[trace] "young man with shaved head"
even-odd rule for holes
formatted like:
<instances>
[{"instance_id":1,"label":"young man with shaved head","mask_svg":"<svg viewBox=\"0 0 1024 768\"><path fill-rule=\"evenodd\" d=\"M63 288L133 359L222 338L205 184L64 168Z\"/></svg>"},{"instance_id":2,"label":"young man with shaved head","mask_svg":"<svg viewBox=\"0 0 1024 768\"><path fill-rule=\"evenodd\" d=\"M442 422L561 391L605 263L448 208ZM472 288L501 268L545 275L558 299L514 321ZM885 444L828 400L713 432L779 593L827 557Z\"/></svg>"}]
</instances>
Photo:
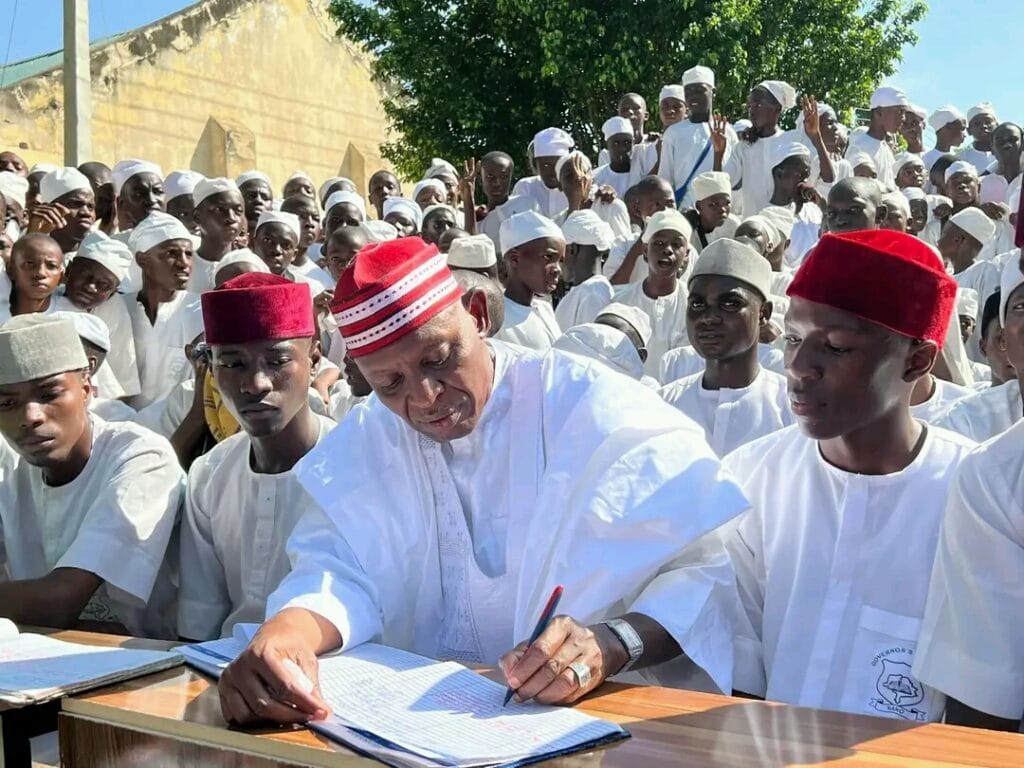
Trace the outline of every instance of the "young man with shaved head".
<instances>
[{"instance_id":1,"label":"young man with shaved head","mask_svg":"<svg viewBox=\"0 0 1024 768\"><path fill-rule=\"evenodd\" d=\"M416 237L364 249L340 279L332 306L348 351L376 393L299 462L294 471L311 500L288 545L293 569L268 601L267 619L247 649L222 675L219 686L222 711L229 722L302 722L327 716L329 708L316 691L301 687L289 670L296 664L316 686L318 652L353 647L371 639L434 657L498 665L519 699L568 704L623 670L645 668L654 676L704 671L719 689L731 685L729 562L717 541L703 536L743 510L746 504L692 424L646 388L593 362L555 351L542 355L484 338L474 302L467 311L442 254ZM553 584L565 584L562 612L527 650L525 640ZM415 286L404 293L391 289L402 280ZM387 467L387 483L376 480ZM676 501L689 498L684 512Z\"/></svg>"},{"instance_id":2,"label":"young man with shaved head","mask_svg":"<svg viewBox=\"0 0 1024 768\"><path fill-rule=\"evenodd\" d=\"M955 306L956 285L926 245L907 234L878 230L825 236L804 262L789 289L791 304L785 320L786 368L790 404L798 424L751 443L728 456L724 463L741 481L753 507L726 535L748 624L736 636L736 689L775 701L922 722L942 720L945 698L911 675L943 508L958 462L974 447L974 442L916 420L909 409L915 383L934 366Z\"/></svg>"}]
</instances>

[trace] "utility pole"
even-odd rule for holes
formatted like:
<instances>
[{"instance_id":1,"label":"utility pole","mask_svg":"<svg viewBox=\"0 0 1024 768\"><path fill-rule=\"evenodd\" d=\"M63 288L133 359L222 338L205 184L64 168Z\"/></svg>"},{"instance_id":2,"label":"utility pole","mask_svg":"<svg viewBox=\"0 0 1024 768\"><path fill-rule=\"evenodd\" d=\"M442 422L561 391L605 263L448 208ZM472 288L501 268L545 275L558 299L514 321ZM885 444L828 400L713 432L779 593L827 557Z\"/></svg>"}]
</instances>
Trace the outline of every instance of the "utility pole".
<instances>
[{"instance_id":1,"label":"utility pole","mask_svg":"<svg viewBox=\"0 0 1024 768\"><path fill-rule=\"evenodd\" d=\"M92 111L88 0L63 0L63 35L64 39L63 60L64 118L64 161L67 165L75 166L92 159Z\"/></svg>"}]
</instances>

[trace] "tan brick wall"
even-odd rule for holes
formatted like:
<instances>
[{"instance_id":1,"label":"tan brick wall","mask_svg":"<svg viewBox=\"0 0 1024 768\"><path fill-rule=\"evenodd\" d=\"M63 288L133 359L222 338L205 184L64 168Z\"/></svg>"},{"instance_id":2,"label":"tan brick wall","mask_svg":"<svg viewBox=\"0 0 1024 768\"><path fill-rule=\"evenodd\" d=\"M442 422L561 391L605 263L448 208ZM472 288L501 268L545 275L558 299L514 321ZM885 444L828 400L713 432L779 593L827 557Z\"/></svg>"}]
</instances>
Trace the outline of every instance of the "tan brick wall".
<instances>
[{"instance_id":1,"label":"tan brick wall","mask_svg":"<svg viewBox=\"0 0 1024 768\"><path fill-rule=\"evenodd\" d=\"M381 90L371 82L367 59L354 46L336 39L322 0L208 0L202 4L93 53L92 68L94 113L93 132L94 157L110 164L125 157L143 157L159 163L165 172L191 167L209 175L234 175L255 166L271 175L278 193L288 175L300 168L317 180L351 169L355 183L365 194L368 175L383 166L379 146L387 137ZM61 75L59 71L27 80L0 93L0 149L15 149L29 162L62 162L63 130Z\"/></svg>"}]
</instances>

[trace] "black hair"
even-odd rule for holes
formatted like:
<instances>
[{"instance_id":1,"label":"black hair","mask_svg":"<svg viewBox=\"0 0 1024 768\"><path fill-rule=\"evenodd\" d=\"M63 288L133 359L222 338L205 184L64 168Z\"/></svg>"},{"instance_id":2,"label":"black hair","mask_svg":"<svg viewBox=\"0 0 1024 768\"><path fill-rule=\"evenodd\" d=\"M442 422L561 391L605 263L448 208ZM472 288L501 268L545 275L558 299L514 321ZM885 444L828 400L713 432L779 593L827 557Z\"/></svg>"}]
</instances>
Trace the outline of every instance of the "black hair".
<instances>
[{"instance_id":1,"label":"black hair","mask_svg":"<svg viewBox=\"0 0 1024 768\"><path fill-rule=\"evenodd\" d=\"M987 330L992 322L999 322L999 318L1001 299L1001 290L998 289L988 297L985 302L982 314L981 328L979 330L982 339L986 334Z\"/></svg>"}]
</instances>

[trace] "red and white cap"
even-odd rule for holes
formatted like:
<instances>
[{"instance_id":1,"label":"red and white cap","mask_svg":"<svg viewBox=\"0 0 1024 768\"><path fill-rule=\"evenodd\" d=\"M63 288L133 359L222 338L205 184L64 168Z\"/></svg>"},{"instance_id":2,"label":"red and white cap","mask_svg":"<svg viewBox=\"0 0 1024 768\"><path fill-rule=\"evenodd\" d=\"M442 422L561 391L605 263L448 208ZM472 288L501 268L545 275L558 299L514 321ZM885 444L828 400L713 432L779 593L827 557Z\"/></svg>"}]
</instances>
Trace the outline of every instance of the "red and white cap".
<instances>
[{"instance_id":1,"label":"red and white cap","mask_svg":"<svg viewBox=\"0 0 1024 768\"><path fill-rule=\"evenodd\" d=\"M463 292L452 276L444 255L433 245L429 245L417 237L408 237L365 246L341 276L335 290L331 309L348 352L353 358L367 355L386 347L423 325L459 300Z\"/></svg>"}]
</instances>

